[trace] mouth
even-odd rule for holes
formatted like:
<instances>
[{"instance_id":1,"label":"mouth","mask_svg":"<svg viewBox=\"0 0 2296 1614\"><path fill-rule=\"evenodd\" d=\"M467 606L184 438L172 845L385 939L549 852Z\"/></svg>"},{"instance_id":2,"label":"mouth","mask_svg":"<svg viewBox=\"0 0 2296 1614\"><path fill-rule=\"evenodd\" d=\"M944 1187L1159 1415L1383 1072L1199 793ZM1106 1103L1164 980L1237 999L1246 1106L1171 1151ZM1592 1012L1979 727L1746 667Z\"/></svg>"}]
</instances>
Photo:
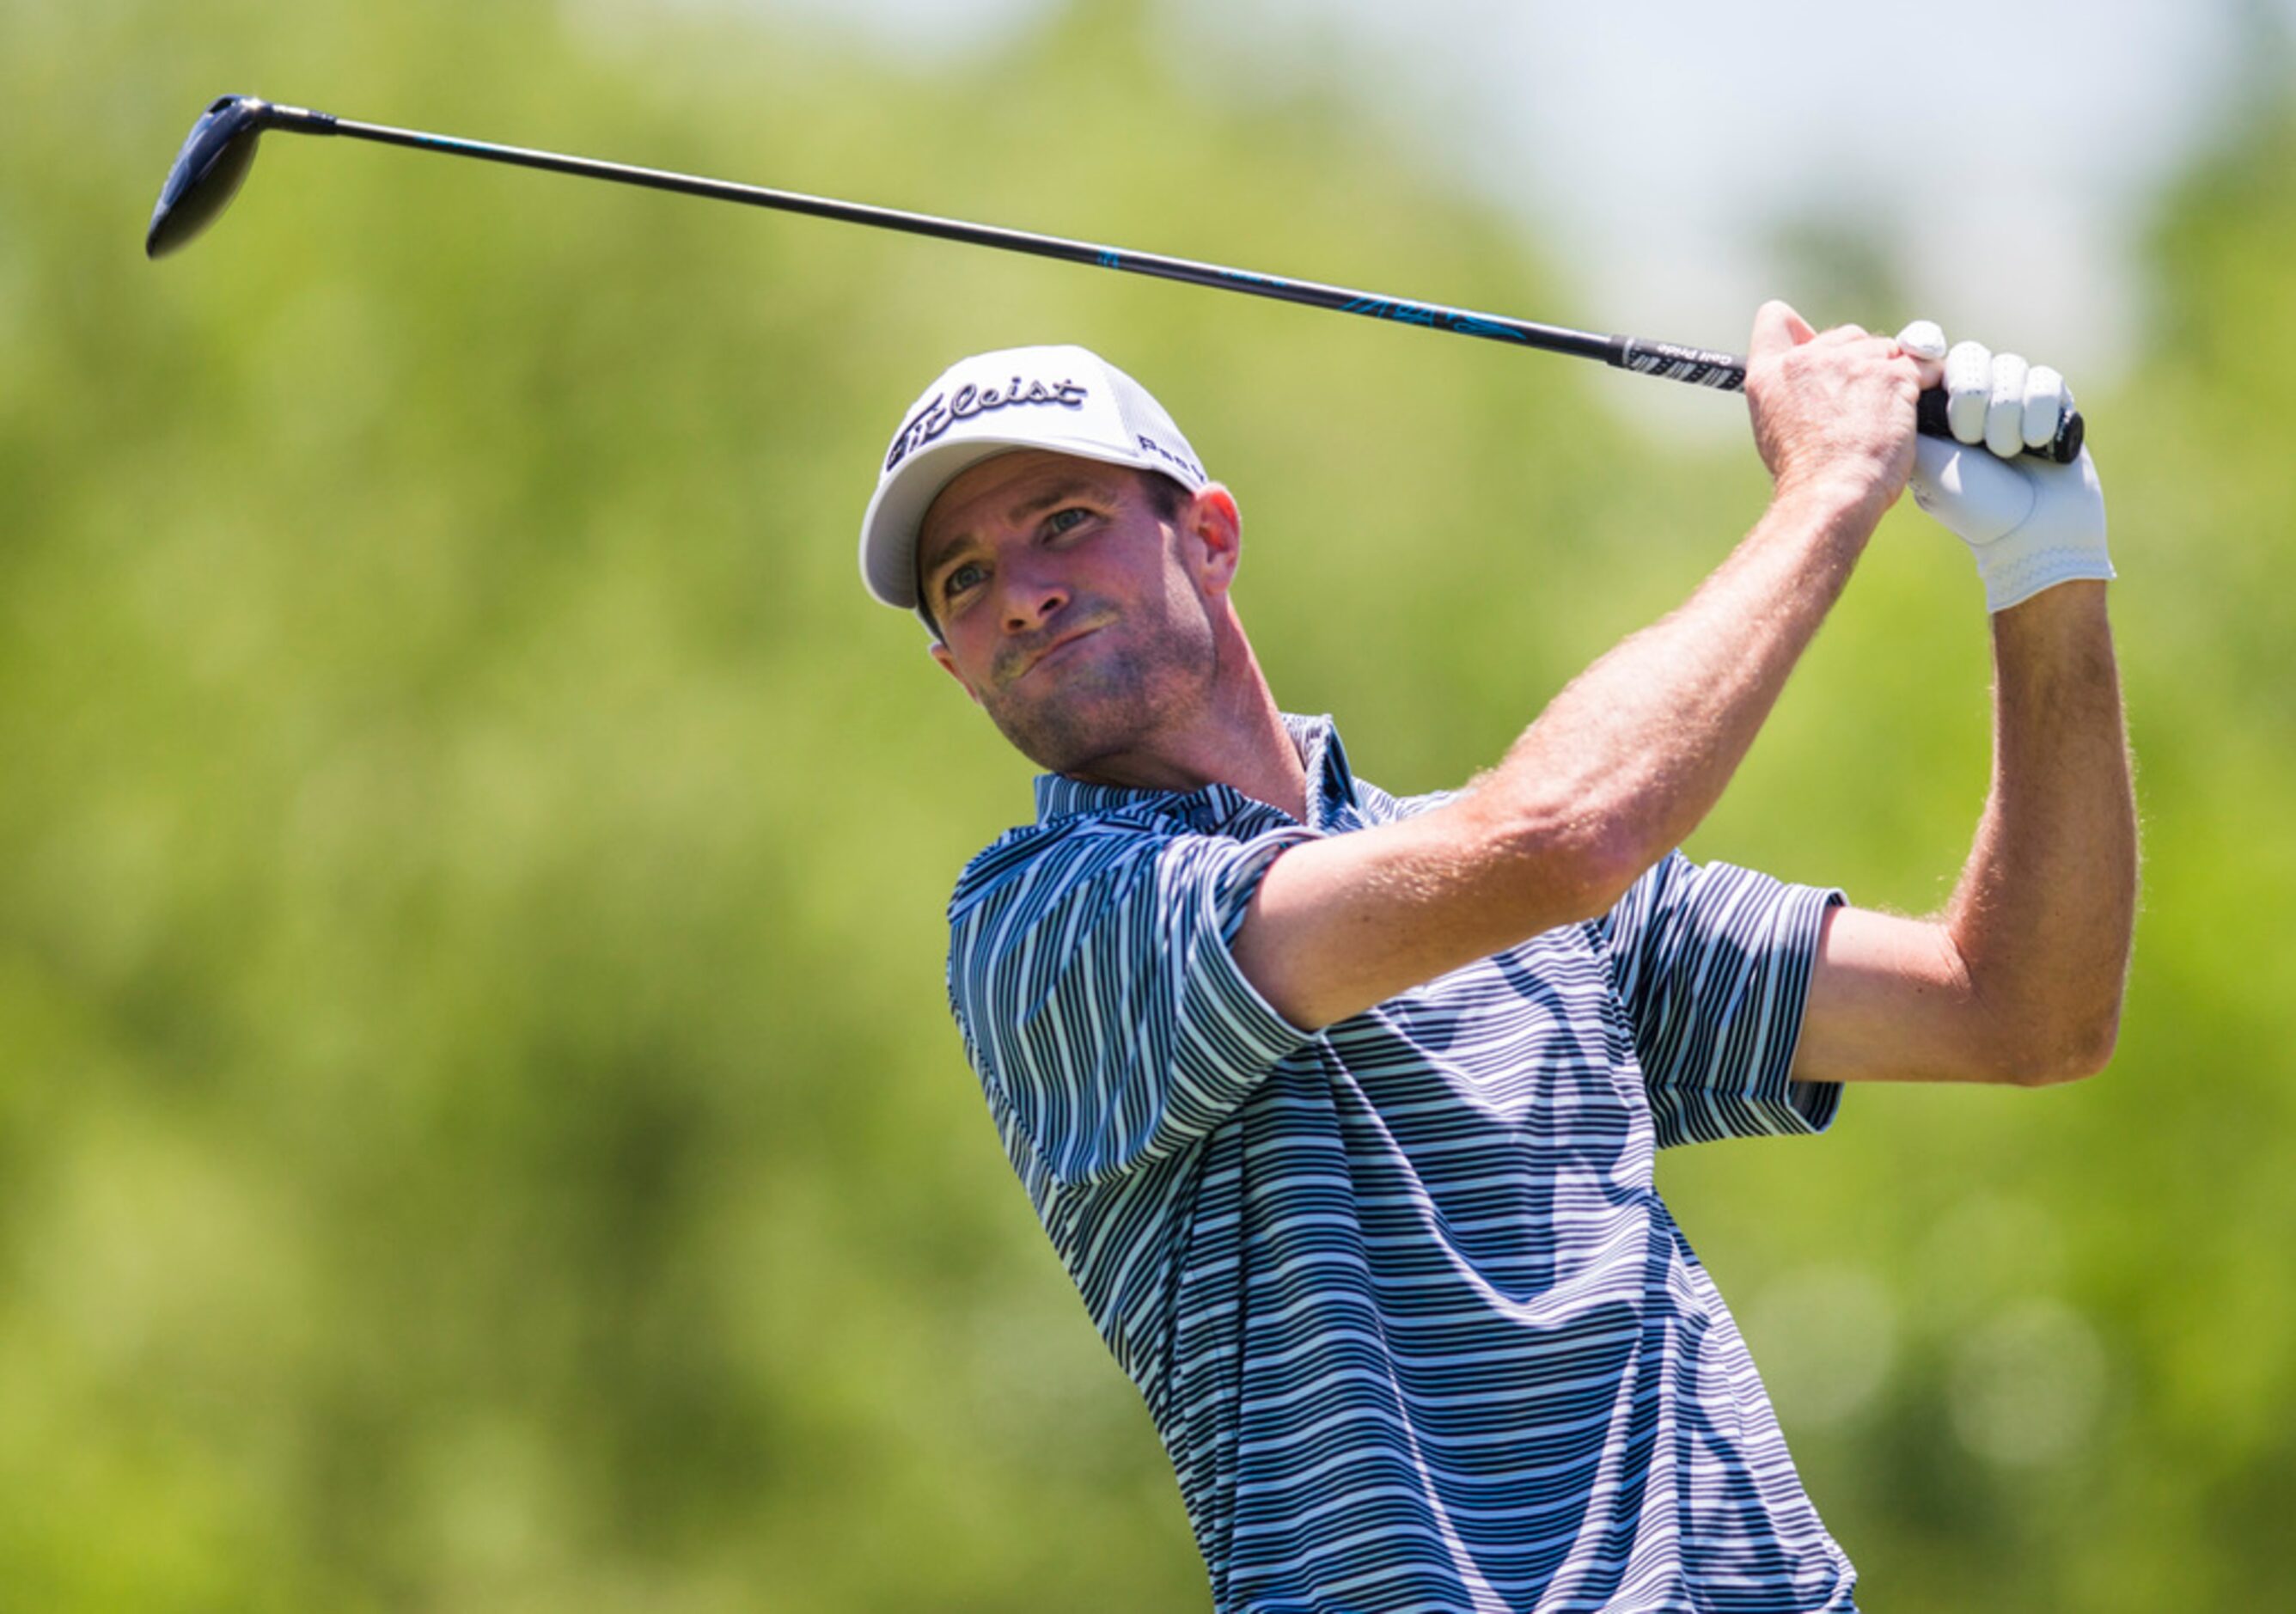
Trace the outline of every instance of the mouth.
<instances>
[{"instance_id":1,"label":"mouth","mask_svg":"<svg viewBox=\"0 0 2296 1614\"><path fill-rule=\"evenodd\" d=\"M1016 677L1015 682L1064 656L1072 647L1100 631L1102 624L1095 624L1077 630L1063 635L1029 660Z\"/></svg>"}]
</instances>

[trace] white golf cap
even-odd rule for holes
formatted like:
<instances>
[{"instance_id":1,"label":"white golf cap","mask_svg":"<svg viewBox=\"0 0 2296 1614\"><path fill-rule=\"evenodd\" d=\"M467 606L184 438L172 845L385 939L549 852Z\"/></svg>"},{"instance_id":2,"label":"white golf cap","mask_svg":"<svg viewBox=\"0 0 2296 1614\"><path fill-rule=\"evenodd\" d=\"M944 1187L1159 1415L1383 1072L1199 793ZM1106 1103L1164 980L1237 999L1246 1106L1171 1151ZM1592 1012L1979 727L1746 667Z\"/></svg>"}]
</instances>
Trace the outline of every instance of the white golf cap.
<instances>
[{"instance_id":1,"label":"white golf cap","mask_svg":"<svg viewBox=\"0 0 2296 1614\"><path fill-rule=\"evenodd\" d=\"M1188 444L1162 406L1131 377L1081 347L1062 344L1002 349L960 359L931 385L909 410L890 446L860 532L859 564L865 584L874 597L890 606L920 612L914 559L922 519L942 488L969 467L1011 450L1034 448L1161 472L1193 492L1210 482Z\"/></svg>"}]
</instances>

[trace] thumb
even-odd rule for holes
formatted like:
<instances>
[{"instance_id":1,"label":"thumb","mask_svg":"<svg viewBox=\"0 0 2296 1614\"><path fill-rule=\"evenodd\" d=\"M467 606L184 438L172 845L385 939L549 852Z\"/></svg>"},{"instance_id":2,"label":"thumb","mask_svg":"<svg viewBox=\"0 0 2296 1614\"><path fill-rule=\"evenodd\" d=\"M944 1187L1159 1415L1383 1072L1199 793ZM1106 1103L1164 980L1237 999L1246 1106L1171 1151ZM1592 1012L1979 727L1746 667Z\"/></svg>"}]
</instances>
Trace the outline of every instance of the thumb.
<instances>
[{"instance_id":1,"label":"thumb","mask_svg":"<svg viewBox=\"0 0 2296 1614\"><path fill-rule=\"evenodd\" d=\"M1791 306L1780 299L1770 299L1758 310L1750 347L1751 358L1782 352L1811 340L1816 332Z\"/></svg>"}]
</instances>

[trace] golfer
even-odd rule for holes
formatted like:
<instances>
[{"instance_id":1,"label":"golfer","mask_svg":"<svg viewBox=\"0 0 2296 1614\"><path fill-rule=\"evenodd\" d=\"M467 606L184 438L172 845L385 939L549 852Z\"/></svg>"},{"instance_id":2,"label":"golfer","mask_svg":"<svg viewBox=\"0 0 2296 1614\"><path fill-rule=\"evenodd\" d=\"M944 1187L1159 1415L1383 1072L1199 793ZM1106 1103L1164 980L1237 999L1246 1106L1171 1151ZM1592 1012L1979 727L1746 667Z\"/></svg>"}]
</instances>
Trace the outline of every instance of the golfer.
<instances>
[{"instance_id":1,"label":"golfer","mask_svg":"<svg viewBox=\"0 0 2296 1614\"><path fill-rule=\"evenodd\" d=\"M1757 315L1746 381L1754 439L1775 482L1767 512L1682 607L1595 661L1460 790L1400 799L1357 777L1332 719L1286 715L1269 690L1233 601L1242 520L1167 413L1131 378L1080 348L1026 348L964 359L928 388L892 439L861 538L871 593L923 619L935 659L1042 774L1035 821L998 838L964 869L951 901L950 1004L1009 1157L1101 1334L1144 1398L1170 1458L1222 1614L1390 1610L1851 1610L1856 1573L1807 1498L1738 1328L1652 1186L1656 1149L1712 1138L1822 1131L1850 1081L2053 1082L2095 1072L2114 1044L2136 887L2134 819L2107 609L2103 505L2093 467L2009 456L2051 436L2070 402L2054 373L1914 325L1897 339L1810 326L1779 302ZM1942 914L1907 919L1675 849L1710 810L1908 478L1921 504L1972 545L1991 609L1996 674L1993 782L1966 865ZM1916 438L1916 393L1944 381L1958 444Z\"/></svg>"}]
</instances>

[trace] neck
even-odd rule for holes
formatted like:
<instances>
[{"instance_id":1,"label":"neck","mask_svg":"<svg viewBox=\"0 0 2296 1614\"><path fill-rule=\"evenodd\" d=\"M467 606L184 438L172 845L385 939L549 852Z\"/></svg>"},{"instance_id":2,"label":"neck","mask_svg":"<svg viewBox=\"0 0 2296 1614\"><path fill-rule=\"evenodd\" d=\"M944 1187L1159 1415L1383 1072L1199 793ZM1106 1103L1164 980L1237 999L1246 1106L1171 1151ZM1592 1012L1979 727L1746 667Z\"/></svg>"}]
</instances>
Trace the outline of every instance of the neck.
<instances>
[{"instance_id":1,"label":"neck","mask_svg":"<svg viewBox=\"0 0 2296 1614\"><path fill-rule=\"evenodd\" d=\"M1304 766L1249 643L1238 634L1225 649L1210 701L1174 731L1160 734L1148 746L1097 758L1065 771L1069 776L1086 782L1164 791L1191 791L1216 782L1277 807L1302 823L1307 820L1307 782Z\"/></svg>"}]
</instances>

